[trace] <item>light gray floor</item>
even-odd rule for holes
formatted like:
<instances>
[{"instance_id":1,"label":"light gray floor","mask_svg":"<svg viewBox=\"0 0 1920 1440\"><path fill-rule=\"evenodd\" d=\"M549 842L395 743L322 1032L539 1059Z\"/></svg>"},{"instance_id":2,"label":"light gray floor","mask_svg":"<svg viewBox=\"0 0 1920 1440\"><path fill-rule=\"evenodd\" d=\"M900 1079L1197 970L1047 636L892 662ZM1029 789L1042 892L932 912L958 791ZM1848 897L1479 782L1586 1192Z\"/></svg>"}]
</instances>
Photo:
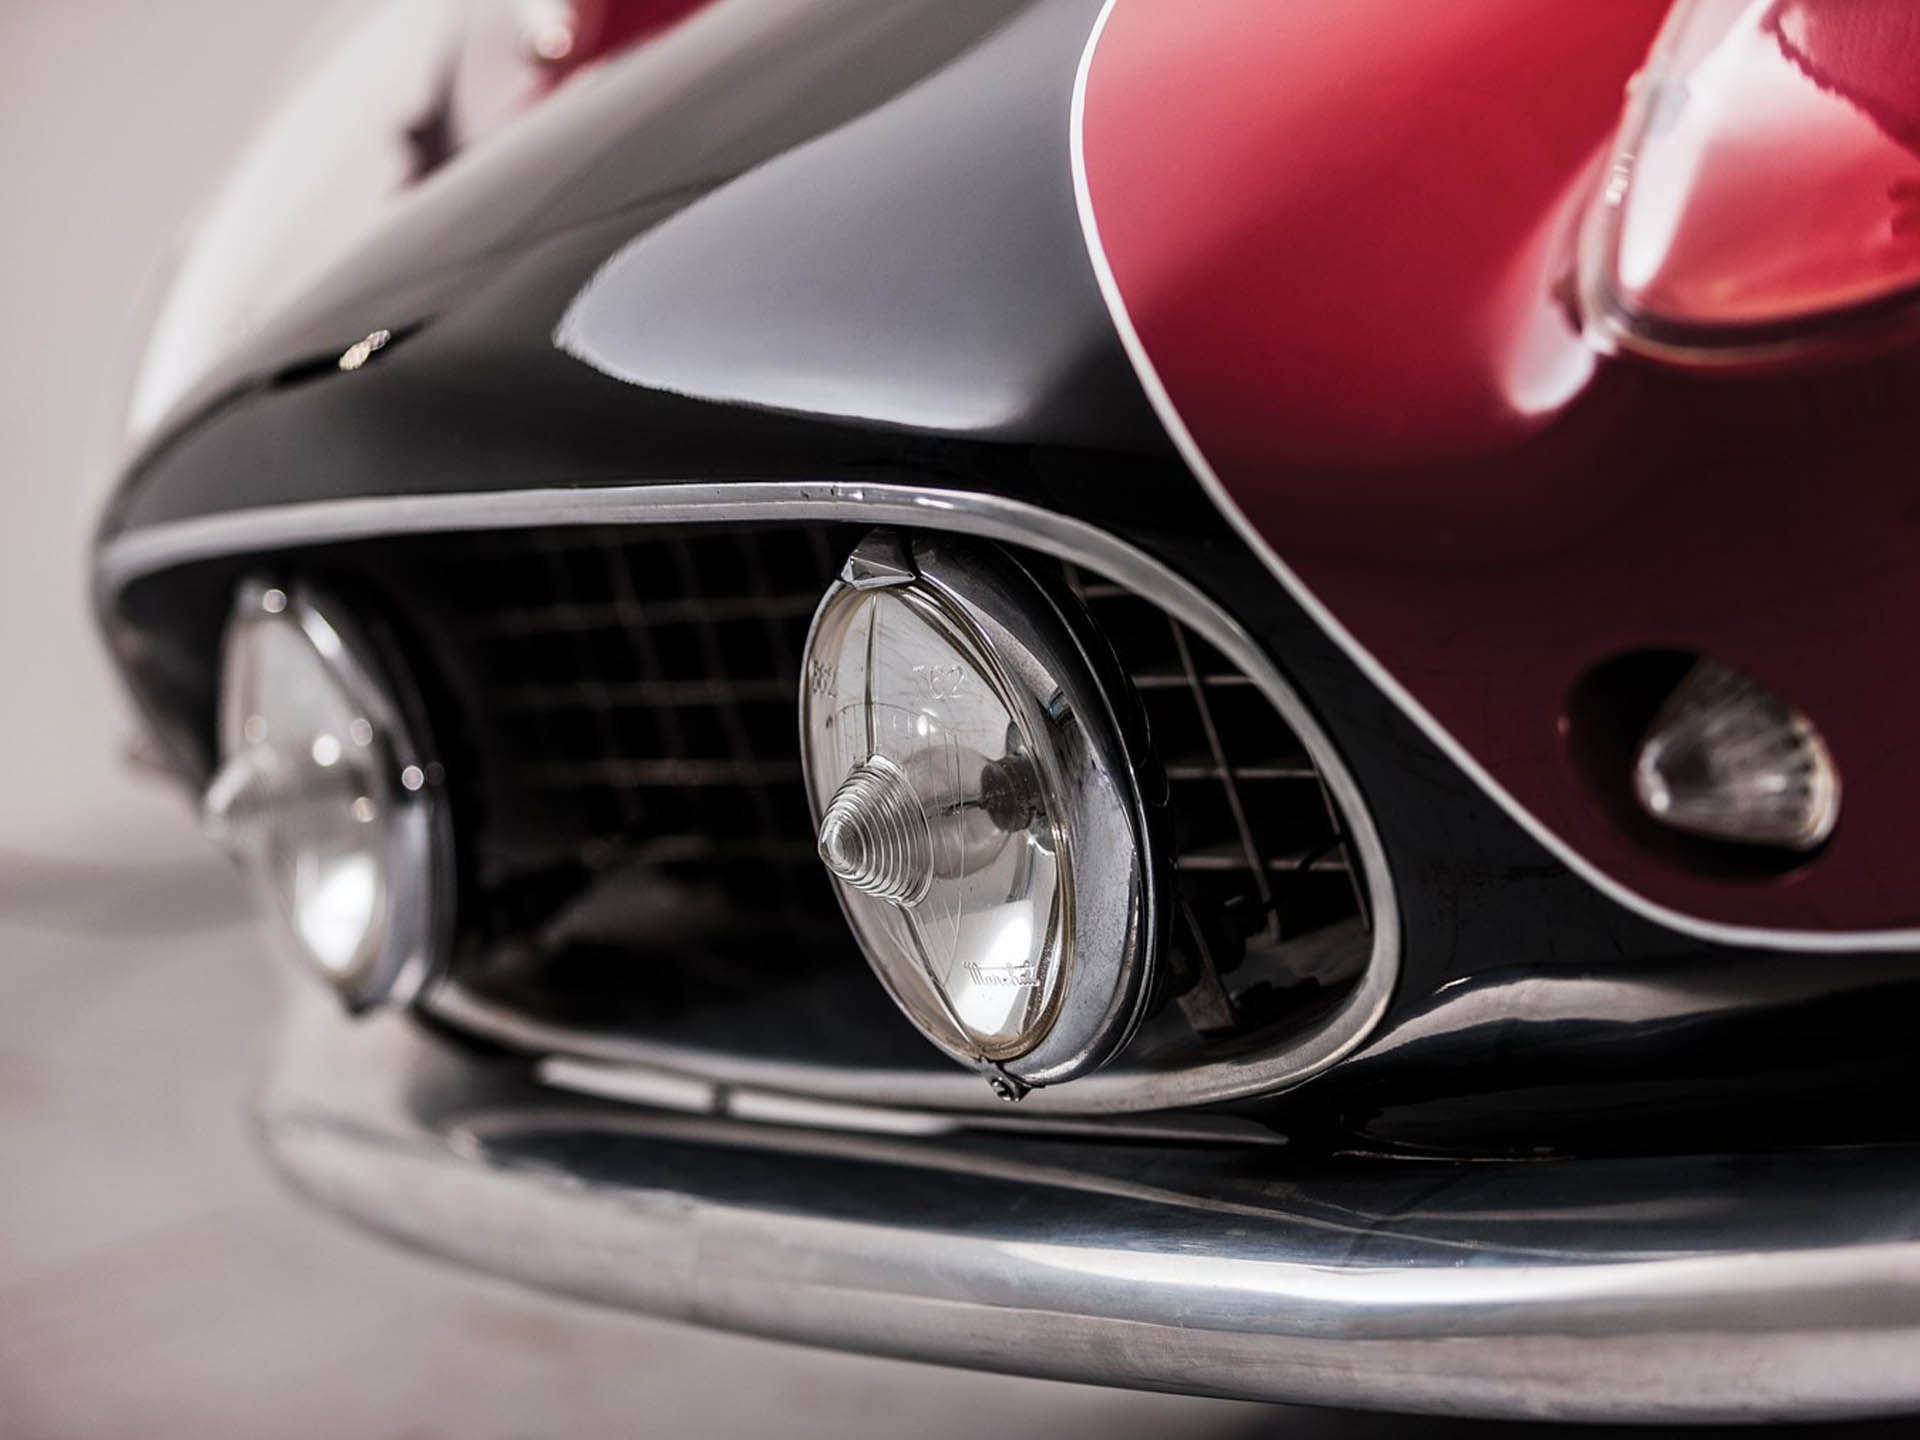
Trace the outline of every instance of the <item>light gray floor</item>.
<instances>
[{"instance_id":1,"label":"light gray floor","mask_svg":"<svg viewBox=\"0 0 1920 1440\"><path fill-rule=\"evenodd\" d=\"M245 1116L249 1077L272 1033L272 996L234 879L204 852L180 798L116 763L130 728L99 656L84 604L84 544L108 471L136 344L180 228L333 7L287 0L0 0L0 738L0 1440L52 1437L500 1437L546 1435L953 1437L1460 1435L1460 1428L1094 1390L817 1353L584 1310L415 1260L351 1233L283 1197L250 1149Z\"/></svg>"}]
</instances>

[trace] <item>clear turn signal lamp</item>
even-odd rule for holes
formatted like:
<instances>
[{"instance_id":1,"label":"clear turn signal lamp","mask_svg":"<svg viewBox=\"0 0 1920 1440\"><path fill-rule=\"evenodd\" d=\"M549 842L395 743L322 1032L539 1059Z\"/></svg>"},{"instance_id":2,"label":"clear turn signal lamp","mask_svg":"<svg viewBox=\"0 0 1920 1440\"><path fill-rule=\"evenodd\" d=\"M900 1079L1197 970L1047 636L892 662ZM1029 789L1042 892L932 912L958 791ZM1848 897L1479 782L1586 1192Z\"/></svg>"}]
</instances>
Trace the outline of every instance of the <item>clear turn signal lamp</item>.
<instances>
[{"instance_id":1,"label":"clear turn signal lamp","mask_svg":"<svg viewBox=\"0 0 1920 1440\"><path fill-rule=\"evenodd\" d=\"M1081 618L1005 552L991 546L877 531L859 546L819 607L810 632L801 701L803 754L821 856L867 959L900 1008L935 1046L980 1072L1006 1098L1084 1074L1110 1060L1134 1034L1150 999L1163 910L1159 858L1123 720Z\"/></svg>"},{"instance_id":2,"label":"clear turn signal lamp","mask_svg":"<svg viewBox=\"0 0 1920 1440\"><path fill-rule=\"evenodd\" d=\"M410 995L432 968L443 920L450 842L439 796L439 768L420 750L390 682L343 613L302 590L253 582L242 586L225 635L219 715L220 768L204 794L203 821L209 835L242 862L278 939L303 967L322 975L353 1009Z\"/></svg>"},{"instance_id":3,"label":"clear turn signal lamp","mask_svg":"<svg viewBox=\"0 0 1920 1440\"><path fill-rule=\"evenodd\" d=\"M1839 815L1840 779L1829 750L1810 718L1753 680L1716 661L1697 661L1658 711L1637 753L1633 775L1635 796L1646 815L1672 829L1718 841L1810 852L1829 838Z\"/></svg>"}]
</instances>

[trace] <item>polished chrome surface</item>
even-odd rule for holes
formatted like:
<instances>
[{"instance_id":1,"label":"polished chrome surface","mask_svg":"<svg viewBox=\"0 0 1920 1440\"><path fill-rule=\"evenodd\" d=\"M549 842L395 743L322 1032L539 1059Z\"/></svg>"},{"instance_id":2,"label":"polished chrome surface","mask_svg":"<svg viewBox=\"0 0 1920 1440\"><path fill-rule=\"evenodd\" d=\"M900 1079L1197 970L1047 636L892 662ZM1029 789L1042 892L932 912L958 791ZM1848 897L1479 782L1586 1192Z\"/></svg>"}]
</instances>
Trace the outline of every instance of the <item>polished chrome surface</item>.
<instances>
[{"instance_id":1,"label":"polished chrome surface","mask_svg":"<svg viewBox=\"0 0 1920 1440\"><path fill-rule=\"evenodd\" d=\"M447 919L450 831L440 794L438 764L429 758L382 668L340 607L305 588L248 580L239 587L223 644L219 729L221 765L203 797L204 829L244 865L274 935L312 972L321 975L351 1008L412 997L438 965Z\"/></svg>"},{"instance_id":2,"label":"polished chrome surface","mask_svg":"<svg viewBox=\"0 0 1920 1440\"><path fill-rule=\"evenodd\" d=\"M382 328L370 332L364 337L347 348L337 359L336 366L341 372L352 372L363 368L373 356L383 350L392 341L392 331Z\"/></svg>"},{"instance_id":3,"label":"polished chrome surface","mask_svg":"<svg viewBox=\"0 0 1920 1440\"><path fill-rule=\"evenodd\" d=\"M862 521L960 533L1035 549L1146 597L1211 644L1257 687L1302 743L1346 825L1348 850L1371 898L1372 941L1365 971L1346 998L1313 1028L1278 1049L1256 1048L1178 1069L1113 1065L1062 1090L1038 1090L1024 1102L1028 1108L1094 1113L1163 1109L1266 1093L1305 1081L1356 1049L1382 1016L1400 971L1400 922L1386 856L1356 784L1321 727L1257 641L1194 585L1143 551L1081 520L1001 496L896 484L741 482L668 484L371 498L268 507L134 530L109 541L98 554L95 577L103 613L110 613L114 595L145 574L214 557L375 536L574 525L700 523L773 519ZM845 1070L619 1037L598 1037L539 1022L444 983L430 997L435 1014L520 1047L672 1069L726 1083L743 1083L862 1103L883 1092L902 1103L942 1108L976 1108L984 1094L969 1076Z\"/></svg>"},{"instance_id":4,"label":"polished chrome surface","mask_svg":"<svg viewBox=\"0 0 1920 1440\"><path fill-rule=\"evenodd\" d=\"M823 855L867 960L902 1010L943 1052L982 1071L1008 1099L1097 1070L1124 1046L1143 1018L1160 944L1162 868L1120 722L1059 604L1005 552L944 537L905 537L883 529L864 539L822 601L809 635L800 707L802 751Z\"/></svg>"},{"instance_id":5,"label":"polished chrome surface","mask_svg":"<svg viewBox=\"0 0 1920 1440\"><path fill-rule=\"evenodd\" d=\"M476 1060L391 1012L354 1024L299 994L262 1107L263 1135L279 1167L313 1198L398 1241L534 1285L681 1320L852 1349L1085 1381L1337 1405L1530 1418L1752 1420L1896 1413L1920 1403L1920 1221L1912 1201L1920 1157L1910 1150L1489 1164L1318 1158L1284 1147L1038 1141L968 1130L893 1135L840 1127L831 1112L768 1126L735 1119L721 1090L709 1115L616 1110L530 1085L520 1067Z\"/></svg>"}]
</instances>

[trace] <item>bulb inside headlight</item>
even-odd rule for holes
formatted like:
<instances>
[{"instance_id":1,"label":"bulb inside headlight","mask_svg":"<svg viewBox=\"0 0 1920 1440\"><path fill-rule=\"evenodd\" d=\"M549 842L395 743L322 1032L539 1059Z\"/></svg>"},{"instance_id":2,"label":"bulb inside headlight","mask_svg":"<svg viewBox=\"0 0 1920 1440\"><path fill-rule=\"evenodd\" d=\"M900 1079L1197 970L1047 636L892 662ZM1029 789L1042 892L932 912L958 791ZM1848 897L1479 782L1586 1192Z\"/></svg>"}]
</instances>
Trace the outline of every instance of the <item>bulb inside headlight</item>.
<instances>
[{"instance_id":1,"label":"bulb inside headlight","mask_svg":"<svg viewBox=\"0 0 1920 1440\"><path fill-rule=\"evenodd\" d=\"M809 642L802 708L804 754L822 858L870 963L904 1012L941 1050L982 1070L1004 1095L1075 1077L1109 1060L1135 1031L1149 997L1160 921L1159 867L1120 712L1067 608L1002 551L876 532L855 553L817 612Z\"/></svg>"},{"instance_id":2,"label":"bulb inside headlight","mask_svg":"<svg viewBox=\"0 0 1920 1440\"><path fill-rule=\"evenodd\" d=\"M206 830L244 863L281 939L304 965L322 975L356 1008L414 990L431 966L446 865L446 828L437 803L437 767L421 757L391 687L344 618L304 593L256 583L243 586L225 639L219 726L222 763L203 800Z\"/></svg>"}]
</instances>

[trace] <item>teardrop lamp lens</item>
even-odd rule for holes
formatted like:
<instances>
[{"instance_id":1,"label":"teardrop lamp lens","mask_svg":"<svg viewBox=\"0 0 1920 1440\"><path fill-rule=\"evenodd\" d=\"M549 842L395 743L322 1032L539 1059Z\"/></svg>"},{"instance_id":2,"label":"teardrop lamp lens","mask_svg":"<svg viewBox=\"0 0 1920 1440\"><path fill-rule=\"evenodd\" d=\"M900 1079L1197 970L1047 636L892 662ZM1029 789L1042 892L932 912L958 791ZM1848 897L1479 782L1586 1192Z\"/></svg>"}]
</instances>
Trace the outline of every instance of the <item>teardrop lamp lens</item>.
<instances>
[{"instance_id":1,"label":"teardrop lamp lens","mask_svg":"<svg viewBox=\"0 0 1920 1440\"><path fill-rule=\"evenodd\" d=\"M1809 717L1750 678L1717 662L1703 659L1694 665L1659 710L1637 754L1633 777L1636 799L1649 817L1676 831L1730 843L1811 851L1831 835L1839 815L1840 781L1830 751Z\"/></svg>"}]
</instances>

